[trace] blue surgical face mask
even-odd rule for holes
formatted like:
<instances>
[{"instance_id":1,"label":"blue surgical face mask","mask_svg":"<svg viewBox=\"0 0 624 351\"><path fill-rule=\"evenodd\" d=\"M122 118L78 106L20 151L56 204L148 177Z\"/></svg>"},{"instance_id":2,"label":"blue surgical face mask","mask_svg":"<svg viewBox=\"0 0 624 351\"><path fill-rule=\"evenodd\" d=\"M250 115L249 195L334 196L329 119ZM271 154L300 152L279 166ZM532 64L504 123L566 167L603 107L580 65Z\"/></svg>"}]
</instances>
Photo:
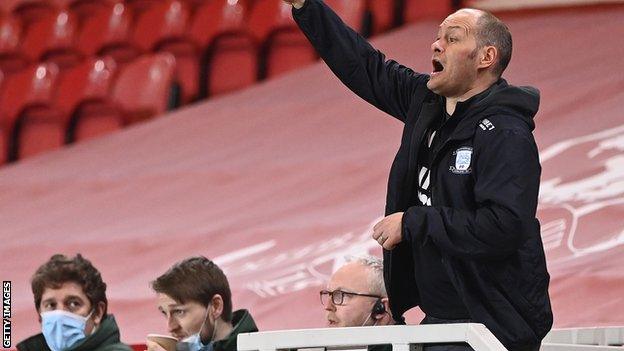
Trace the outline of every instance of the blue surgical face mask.
<instances>
[{"instance_id":1,"label":"blue surgical face mask","mask_svg":"<svg viewBox=\"0 0 624 351\"><path fill-rule=\"evenodd\" d=\"M85 330L86 322L90 317L93 311L86 317L81 316L73 313L61 310L55 310L41 313L42 323L42 332L47 344L52 351L66 351L86 338Z\"/></svg>"},{"instance_id":2,"label":"blue surgical face mask","mask_svg":"<svg viewBox=\"0 0 624 351\"><path fill-rule=\"evenodd\" d=\"M217 326L217 319L215 322L212 335L207 345L204 345L201 341L200 336L206 322L208 315L209 310L207 307L205 317L199 332L192 335L186 338L177 344L176 347L178 351L213 351L213 343L216 332Z\"/></svg>"},{"instance_id":3,"label":"blue surgical face mask","mask_svg":"<svg viewBox=\"0 0 624 351\"><path fill-rule=\"evenodd\" d=\"M202 344L199 333L190 336L186 338L181 342L177 346L177 350L182 351L213 351L213 342L211 341L206 345Z\"/></svg>"}]
</instances>

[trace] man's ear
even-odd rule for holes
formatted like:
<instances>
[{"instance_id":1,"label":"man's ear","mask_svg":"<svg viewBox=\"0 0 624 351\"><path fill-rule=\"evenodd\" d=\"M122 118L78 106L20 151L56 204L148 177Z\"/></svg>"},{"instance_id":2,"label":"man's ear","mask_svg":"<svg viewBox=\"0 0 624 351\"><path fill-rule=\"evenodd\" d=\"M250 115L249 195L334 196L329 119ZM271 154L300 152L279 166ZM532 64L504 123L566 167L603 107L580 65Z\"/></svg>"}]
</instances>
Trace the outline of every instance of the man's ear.
<instances>
[{"instance_id":1,"label":"man's ear","mask_svg":"<svg viewBox=\"0 0 624 351\"><path fill-rule=\"evenodd\" d=\"M101 322L104 317L104 312L106 308L106 303L102 301L100 301L97 305L93 313L93 317L94 325L98 326Z\"/></svg>"},{"instance_id":2,"label":"man's ear","mask_svg":"<svg viewBox=\"0 0 624 351\"><path fill-rule=\"evenodd\" d=\"M216 294L212 297L211 302L211 309L213 309L209 312L212 316L214 320L215 320L221 317L223 312L224 306L223 298L218 294Z\"/></svg>"},{"instance_id":3,"label":"man's ear","mask_svg":"<svg viewBox=\"0 0 624 351\"><path fill-rule=\"evenodd\" d=\"M390 306L389 303L389 298L387 297L385 297L381 299L381 300L385 307L386 314L389 316L391 316Z\"/></svg>"},{"instance_id":4,"label":"man's ear","mask_svg":"<svg viewBox=\"0 0 624 351\"><path fill-rule=\"evenodd\" d=\"M478 69L487 69L493 67L496 63L498 59L498 49L493 46L486 46L479 50L479 58Z\"/></svg>"}]
</instances>

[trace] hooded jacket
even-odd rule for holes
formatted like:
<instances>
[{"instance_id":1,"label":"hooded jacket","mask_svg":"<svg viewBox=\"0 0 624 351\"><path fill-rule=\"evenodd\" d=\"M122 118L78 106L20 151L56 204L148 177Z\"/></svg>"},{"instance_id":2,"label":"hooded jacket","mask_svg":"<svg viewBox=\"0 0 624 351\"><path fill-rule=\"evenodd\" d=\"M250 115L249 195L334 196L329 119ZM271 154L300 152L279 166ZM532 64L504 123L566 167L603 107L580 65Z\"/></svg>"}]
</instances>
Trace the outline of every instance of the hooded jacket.
<instances>
[{"instance_id":1,"label":"hooded jacket","mask_svg":"<svg viewBox=\"0 0 624 351\"><path fill-rule=\"evenodd\" d=\"M250 313L246 310L242 309L233 312L232 322L234 326L232 331L223 339L219 340L214 343L214 351L237 351L237 338L239 334L246 333L257 332L258 329Z\"/></svg>"},{"instance_id":2,"label":"hooded jacket","mask_svg":"<svg viewBox=\"0 0 624 351\"><path fill-rule=\"evenodd\" d=\"M132 351L130 347L120 342L120 334L119 329L112 315L107 315L102 321L100 325L93 334L89 336L82 342L71 348L69 351ZM42 333L40 333L24 340L17 345L18 351L51 351L48 346Z\"/></svg>"},{"instance_id":3,"label":"hooded jacket","mask_svg":"<svg viewBox=\"0 0 624 351\"><path fill-rule=\"evenodd\" d=\"M501 78L468 106L452 133L431 152L431 206L421 206L417 198L417 158L422 140L436 118L442 118L445 100L427 88L428 75L419 73L388 59L342 22L335 13L320 0L307 0L301 9L293 9L294 19L322 58L343 83L362 98L404 123L401 143L390 170L386 203L386 215L403 211L402 240L392 251L384 250L384 276L394 320L400 322L404 312L420 303L418 288L414 275L413 256L418 246L431 240L440 251L443 266L473 320L484 324L510 350L538 345L552 326L552 315L548 293L549 280L536 212L541 170L537 148L532 133L534 126L533 118L539 108L539 91L530 87L513 87Z\"/></svg>"}]
</instances>

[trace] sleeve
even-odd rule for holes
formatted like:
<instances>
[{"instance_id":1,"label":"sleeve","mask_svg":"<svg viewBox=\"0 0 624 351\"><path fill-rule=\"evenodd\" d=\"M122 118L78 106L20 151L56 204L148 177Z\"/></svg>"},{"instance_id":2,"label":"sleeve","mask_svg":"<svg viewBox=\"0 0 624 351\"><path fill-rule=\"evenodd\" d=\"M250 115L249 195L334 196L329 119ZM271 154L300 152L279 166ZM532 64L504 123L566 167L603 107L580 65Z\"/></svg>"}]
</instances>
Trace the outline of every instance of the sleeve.
<instances>
[{"instance_id":1,"label":"sleeve","mask_svg":"<svg viewBox=\"0 0 624 351\"><path fill-rule=\"evenodd\" d=\"M530 132L513 130L501 130L479 141L480 149L474 150L475 161L474 166L475 177L474 194L476 202L476 210L469 210L446 207L411 207L405 213L403 221L403 235L409 238L424 235L425 240L431 239L440 251L451 256L467 259L499 259L513 253L529 235L539 234L539 224L535 216L537 204L541 169L536 145Z\"/></svg>"},{"instance_id":2,"label":"sleeve","mask_svg":"<svg viewBox=\"0 0 624 351\"><path fill-rule=\"evenodd\" d=\"M416 89L426 89L427 75L418 73L391 60L386 60L384 55L373 47L362 37L348 26L328 7L321 0L306 0L302 8L293 10L293 17L300 28L322 58L332 71L346 86L363 99L385 112L404 122Z\"/></svg>"}]
</instances>

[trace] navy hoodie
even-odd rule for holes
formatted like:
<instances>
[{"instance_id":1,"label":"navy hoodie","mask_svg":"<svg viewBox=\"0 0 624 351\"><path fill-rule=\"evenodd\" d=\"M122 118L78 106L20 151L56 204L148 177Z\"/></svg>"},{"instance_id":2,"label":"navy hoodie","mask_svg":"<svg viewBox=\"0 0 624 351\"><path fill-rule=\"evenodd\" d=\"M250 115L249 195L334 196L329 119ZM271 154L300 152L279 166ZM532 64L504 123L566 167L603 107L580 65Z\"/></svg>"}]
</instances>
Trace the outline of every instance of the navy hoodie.
<instances>
[{"instance_id":1,"label":"navy hoodie","mask_svg":"<svg viewBox=\"0 0 624 351\"><path fill-rule=\"evenodd\" d=\"M403 241L391 251L384 250L384 276L394 319L401 322L403 313L420 303L418 288L414 275L413 254L423 242L432 241L440 251L443 266L474 322L484 323L509 350L538 346L552 325L552 314L548 292L549 280L536 212L541 168L537 149L532 133L534 126L533 118L539 108L539 91L530 87L513 87L502 78L470 104L453 132L433 150L431 170L431 206L421 206L417 198L417 155L425 133L437 118L443 118L444 98L433 93L425 86L430 76L421 74L390 60L342 22L336 14L320 0L307 0L302 9L293 9L294 19L325 62L343 83L362 98L404 123L401 144L390 170L386 203L386 215L403 211Z\"/></svg>"}]
</instances>

